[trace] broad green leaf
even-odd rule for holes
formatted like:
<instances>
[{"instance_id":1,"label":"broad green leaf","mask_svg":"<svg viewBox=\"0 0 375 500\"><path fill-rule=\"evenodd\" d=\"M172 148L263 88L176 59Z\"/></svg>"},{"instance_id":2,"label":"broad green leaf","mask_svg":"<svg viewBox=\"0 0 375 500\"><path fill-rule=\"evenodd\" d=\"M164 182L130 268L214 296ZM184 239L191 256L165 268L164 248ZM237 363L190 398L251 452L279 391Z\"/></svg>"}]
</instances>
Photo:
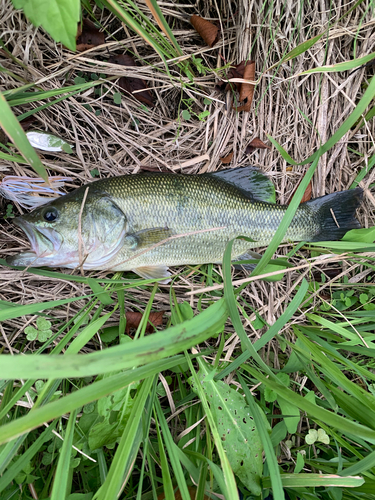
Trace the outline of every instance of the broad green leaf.
<instances>
[{"instance_id":1,"label":"broad green leaf","mask_svg":"<svg viewBox=\"0 0 375 500\"><path fill-rule=\"evenodd\" d=\"M342 239L342 240L346 241L350 241L368 243L374 243L375 241L375 226L372 226L374 227L359 229L354 229L347 232Z\"/></svg>"},{"instance_id":2,"label":"broad green leaf","mask_svg":"<svg viewBox=\"0 0 375 500\"><path fill-rule=\"evenodd\" d=\"M298 424L300 420L300 413L297 407L285 399L278 395L277 398L278 403L282 412L282 415L289 433L294 434L297 430Z\"/></svg>"},{"instance_id":3,"label":"broad green leaf","mask_svg":"<svg viewBox=\"0 0 375 500\"><path fill-rule=\"evenodd\" d=\"M51 36L57 42L61 42L72 51L76 50L76 44L77 24L80 18L80 0L12 0L16 9L23 9L26 17L37 27L42 26Z\"/></svg>"},{"instance_id":4,"label":"broad green leaf","mask_svg":"<svg viewBox=\"0 0 375 500\"><path fill-rule=\"evenodd\" d=\"M140 383L135 383L99 400L97 406L97 412L104 420L92 426L89 433L89 445L91 450L97 449L105 445L113 445L122 434L134 404L134 398L130 396L131 391L137 388ZM98 378L97 380L115 375L115 373L111 373ZM115 415L117 415L116 421L113 421Z\"/></svg>"},{"instance_id":5,"label":"broad green leaf","mask_svg":"<svg viewBox=\"0 0 375 500\"><path fill-rule=\"evenodd\" d=\"M203 372L197 374L209 402L211 411L224 448L233 471L241 480L246 487L255 495L260 495L261 491L260 480L263 468L262 454L263 450L262 443L250 409L243 396L222 381L214 381ZM204 370L209 373L210 368L207 364Z\"/></svg>"}]
</instances>

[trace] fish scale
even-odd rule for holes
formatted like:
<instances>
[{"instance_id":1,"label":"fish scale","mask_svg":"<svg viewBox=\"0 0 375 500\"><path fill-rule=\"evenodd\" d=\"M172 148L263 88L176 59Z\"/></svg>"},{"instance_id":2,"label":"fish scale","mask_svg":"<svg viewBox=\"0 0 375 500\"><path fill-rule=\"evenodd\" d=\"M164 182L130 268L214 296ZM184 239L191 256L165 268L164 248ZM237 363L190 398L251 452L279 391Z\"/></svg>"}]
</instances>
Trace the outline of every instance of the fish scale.
<instances>
[{"instance_id":1,"label":"fish scale","mask_svg":"<svg viewBox=\"0 0 375 500\"><path fill-rule=\"evenodd\" d=\"M84 269L133 270L142 276L151 277L168 276L167 267L186 264L221 263L227 243L238 236L244 236L254 241L236 240L233 245L232 259L249 258L249 249L269 245L288 207L256 200L259 185L246 183L245 169L235 169L227 174L191 175L156 173L148 173L115 177L96 181L56 200L14 221L25 230L34 246L34 265L77 267L80 263ZM300 205L282 241L314 241L340 238L348 229L360 227L354 215L362 196L362 191L358 189L325 196ZM28 265L31 252L11 258L9 262ZM52 213L56 215L56 220L45 222L46 215ZM260 174L262 182L271 182ZM82 202L88 186L88 191L83 207Z\"/></svg>"}]
</instances>

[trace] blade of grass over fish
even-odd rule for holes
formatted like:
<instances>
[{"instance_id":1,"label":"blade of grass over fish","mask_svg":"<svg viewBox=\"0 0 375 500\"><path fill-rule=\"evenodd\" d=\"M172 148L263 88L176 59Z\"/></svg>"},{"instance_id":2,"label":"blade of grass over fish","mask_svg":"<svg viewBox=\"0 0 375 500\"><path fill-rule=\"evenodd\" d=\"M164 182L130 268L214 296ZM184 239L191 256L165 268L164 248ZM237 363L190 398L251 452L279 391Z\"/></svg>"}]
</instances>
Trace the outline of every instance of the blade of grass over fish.
<instances>
[{"instance_id":1,"label":"blade of grass over fish","mask_svg":"<svg viewBox=\"0 0 375 500\"><path fill-rule=\"evenodd\" d=\"M282 241L285 234L297 210L307 187L313 176L318 164L319 157L317 157L307 171L296 191L290 203L278 228L277 229L273 238L253 272L251 273L251 277L259 275L269 262L275 252Z\"/></svg>"},{"instance_id":2,"label":"blade of grass over fish","mask_svg":"<svg viewBox=\"0 0 375 500\"><path fill-rule=\"evenodd\" d=\"M0 429L0 444L4 443L33 429L55 418L59 418L63 415L83 406L84 405L97 400L144 378L152 376L160 372L181 364L185 361L185 357L181 355L166 360L154 362L144 366L97 381L55 401L51 402L32 411L16 420L4 425Z\"/></svg>"},{"instance_id":3,"label":"blade of grass over fish","mask_svg":"<svg viewBox=\"0 0 375 500\"><path fill-rule=\"evenodd\" d=\"M171 356L202 342L218 331L224 324L227 318L227 308L223 298L206 308L202 313L183 323L146 337L129 343L109 348L105 350L83 355L76 354L67 356L43 355L17 356L17 364L12 355L0 355L1 377L7 380L25 378L60 378L81 377L134 367ZM31 308L31 306L17 306L22 307ZM1 315L4 311L0 311L0 321ZM8 312L14 312L15 308ZM18 317L14 315L10 317Z\"/></svg>"},{"instance_id":4,"label":"blade of grass over fish","mask_svg":"<svg viewBox=\"0 0 375 500\"><path fill-rule=\"evenodd\" d=\"M135 438L136 438L137 430L141 424L142 418L147 398L149 396L153 383L154 377L152 376L145 379L137 393L131 412L109 470L106 480L95 497L98 500L117 500L123 485L124 477L129 460Z\"/></svg>"},{"instance_id":5,"label":"blade of grass over fish","mask_svg":"<svg viewBox=\"0 0 375 500\"><path fill-rule=\"evenodd\" d=\"M0 493L4 491L7 487L14 479L39 451L45 442L49 441L51 439L53 431L55 428L57 421L56 421L50 425L43 432L31 445L19 458L15 463L11 465L5 473L4 473L0 479Z\"/></svg>"},{"instance_id":6,"label":"blade of grass over fish","mask_svg":"<svg viewBox=\"0 0 375 500\"><path fill-rule=\"evenodd\" d=\"M38 155L28 140L26 135L2 94L0 94L0 125L15 145L28 164L34 169L36 173L48 183L48 174Z\"/></svg>"},{"instance_id":7,"label":"blade of grass over fish","mask_svg":"<svg viewBox=\"0 0 375 500\"><path fill-rule=\"evenodd\" d=\"M297 162L290 157L282 147L271 136L267 135L267 137L287 162L293 165L305 165L314 161L315 162L341 139L362 116L365 112L367 107L373 99L375 94L375 77L373 77L370 82L370 83L361 99L352 112L339 128L318 150L305 160L301 162ZM306 175L300 185L304 182ZM296 196L294 196L292 202L293 204L293 201Z\"/></svg>"},{"instance_id":8,"label":"blade of grass over fish","mask_svg":"<svg viewBox=\"0 0 375 500\"><path fill-rule=\"evenodd\" d=\"M223 263L224 289L224 296L229 312L230 317L237 334L243 344L248 350L255 361L270 375L272 375L272 371L264 362L255 349L253 345L248 338L243 326L239 313L231 277L231 262L232 248L234 239L229 241L224 252Z\"/></svg>"},{"instance_id":9,"label":"blade of grass over fish","mask_svg":"<svg viewBox=\"0 0 375 500\"><path fill-rule=\"evenodd\" d=\"M223 471L226 491L221 491L226 500L239 500L238 492L234 475L223 447L220 436L210 409L204 392L201 386L200 381L191 361L190 358L186 352L186 359L193 377L195 387L202 405L204 414L206 415L216 448L220 459L222 471ZM200 369L207 375L209 374L205 369L204 364L200 362L199 358L197 358Z\"/></svg>"},{"instance_id":10,"label":"blade of grass over fish","mask_svg":"<svg viewBox=\"0 0 375 500\"><path fill-rule=\"evenodd\" d=\"M309 401L305 398L297 394L280 383L276 377L270 378L266 378L262 373L248 365L247 364L246 370L257 380L265 385L282 397L299 408L304 411L312 417L318 419L327 424L340 430L340 432L344 434L346 433L355 435L371 443L375 443L375 431L365 426L349 420L323 408Z\"/></svg>"},{"instance_id":11,"label":"blade of grass over fish","mask_svg":"<svg viewBox=\"0 0 375 500\"><path fill-rule=\"evenodd\" d=\"M284 492L278 463L268 430L264 425L264 420L261 415L261 410L254 400L254 399L245 381L238 372L237 375L253 417L255 422L256 427L262 442L266 458L271 481L273 498L275 500L285 500Z\"/></svg>"},{"instance_id":12,"label":"blade of grass over fish","mask_svg":"<svg viewBox=\"0 0 375 500\"><path fill-rule=\"evenodd\" d=\"M75 410L70 414L66 430L62 447L60 453L53 484L51 495L51 500L65 500L68 493L68 482L70 471L71 456L77 411Z\"/></svg>"}]
</instances>

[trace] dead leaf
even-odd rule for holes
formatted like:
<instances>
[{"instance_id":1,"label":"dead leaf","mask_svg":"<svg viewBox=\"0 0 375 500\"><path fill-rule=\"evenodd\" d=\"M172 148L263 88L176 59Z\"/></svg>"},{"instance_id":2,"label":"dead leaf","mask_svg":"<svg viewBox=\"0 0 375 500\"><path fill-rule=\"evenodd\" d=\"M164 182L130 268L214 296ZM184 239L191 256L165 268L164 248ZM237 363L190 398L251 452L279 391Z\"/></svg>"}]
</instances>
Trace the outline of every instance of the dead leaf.
<instances>
[{"instance_id":1,"label":"dead leaf","mask_svg":"<svg viewBox=\"0 0 375 500\"><path fill-rule=\"evenodd\" d=\"M300 203L302 203L306 202L310 200L312 196L312 185L311 180L308 185L302 198ZM300 184L301 180L296 187L294 191L287 204L290 204L294 196L296 191Z\"/></svg>"},{"instance_id":2,"label":"dead leaf","mask_svg":"<svg viewBox=\"0 0 375 500\"><path fill-rule=\"evenodd\" d=\"M189 485L188 489L190 496L191 500L194 500L196 495L197 489L196 487L190 486ZM175 492L175 500L182 500L182 495L179 489ZM157 498L159 500L164 500L165 498L165 494L164 492L160 494L159 494ZM206 495L203 496L204 500L210 500L210 498Z\"/></svg>"},{"instance_id":3,"label":"dead leaf","mask_svg":"<svg viewBox=\"0 0 375 500\"><path fill-rule=\"evenodd\" d=\"M315 281L321 281L321 274L325 274L328 279L331 280L337 277L342 272L342 268L333 268L331 269L322 269L318 271L312 272L312 276ZM322 293L319 293L320 297L324 299L328 300L332 297L328 294Z\"/></svg>"},{"instance_id":4,"label":"dead leaf","mask_svg":"<svg viewBox=\"0 0 375 500\"><path fill-rule=\"evenodd\" d=\"M76 38L77 45L76 46L76 50L80 52L90 49L96 46L101 45L105 43L105 34L98 29L93 22L87 19L83 19L81 23L78 24L78 28Z\"/></svg>"},{"instance_id":5,"label":"dead leaf","mask_svg":"<svg viewBox=\"0 0 375 500\"><path fill-rule=\"evenodd\" d=\"M163 316L166 311L158 311L156 312L150 312L149 319L146 328L146 333L153 333L155 327L162 325L163 320ZM127 311L126 314L126 333L129 334L131 328L138 328L141 321L143 315L139 312Z\"/></svg>"},{"instance_id":6,"label":"dead leaf","mask_svg":"<svg viewBox=\"0 0 375 500\"><path fill-rule=\"evenodd\" d=\"M155 106L154 105L152 92L148 88L147 83L143 79L132 77L124 77L119 78L118 84L124 91L130 94L134 97L139 101L151 107ZM108 61L113 64L116 64L133 67L137 65L132 57L125 53L111 57ZM141 92L134 92L139 91Z\"/></svg>"},{"instance_id":7,"label":"dead leaf","mask_svg":"<svg viewBox=\"0 0 375 500\"><path fill-rule=\"evenodd\" d=\"M0 143L4 144L5 145L6 145L8 141L8 137L3 130L0 129Z\"/></svg>"},{"instance_id":8,"label":"dead leaf","mask_svg":"<svg viewBox=\"0 0 375 500\"><path fill-rule=\"evenodd\" d=\"M30 128L33 123L37 121L36 117L33 115L31 115L20 122L20 124L23 130L26 131Z\"/></svg>"},{"instance_id":9,"label":"dead leaf","mask_svg":"<svg viewBox=\"0 0 375 500\"><path fill-rule=\"evenodd\" d=\"M233 151L230 153L225 157L220 158L220 161L225 164L229 164L231 161L234 153Z\"/></svg>"},{"instance_id":10,"label":"dead leaf","mask_svg":"<svg viewBox=\"0 0 375 500\"><path fill-rule=\"evenodd\" d=\"M244 74L245 65L245 61L243 61L237 65L230 68L226 76L226 81L222 80L215 86L216 90L222 91L226 91L230 90L234 91L236 90L240 93L241 83L237 82L229 82L228 80L235 78L243 78Z\"/></svg>"},{"instance_id":11,"label":"dead leaf","mask_svg":"<svg viewBox=\"0 0 375 500\"><path fill-rule=\"evenodd\" d=\"M244 105L239 107L233 106L236 111L250 111L251 106L255 87L254 84L246 83L241 83L239 99L240 102L244 101ZM255 81L255 61L248 61L245 65L243 79Z\"/></svg>"},{"instance_id":12,"label":"dead leaf","mask_svg":"<svg viewBox=\"0 0 375 500\"><path fill-rule=\"evenodd\" d=\"M249 154L256 150L257 149L267 149L271 150L271 147L264 144L263 141L259 140L261 139L257 137L253 139L246 148L246 153Z\"/></svg>"},{"instance_id":13,"label":"dead leaf","mask_svg":"<svg viewBox=\"0 0 375 500\"><path fill-rule=\"evenodd\" d=\"M219 38L219 27L215 25L209 21L197 15L192 15L190 21L193 26L205 42L205 43L211 47L215 45Z\"/></svg>"}]
</instances>

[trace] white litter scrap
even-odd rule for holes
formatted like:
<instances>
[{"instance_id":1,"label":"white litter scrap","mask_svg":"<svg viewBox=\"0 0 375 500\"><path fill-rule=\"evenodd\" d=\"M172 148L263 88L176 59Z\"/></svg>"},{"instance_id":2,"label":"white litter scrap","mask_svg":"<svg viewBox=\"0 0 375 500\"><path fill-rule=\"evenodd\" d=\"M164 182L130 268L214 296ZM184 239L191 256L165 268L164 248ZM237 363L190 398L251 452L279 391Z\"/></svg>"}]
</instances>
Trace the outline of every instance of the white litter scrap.
<instances>
[{"instance_id":1,"label":"white litter scrap","mask_svg":"<svg viewBox=\"0 0 375 500\"><path fill-rule=\"evenodd\" d=\"M60 138L45 132L37 131L31 131L26 133L27 138L32 146L37 149L49 152L61 152L63 151L68 152L73 146L69 145L67 142Z\"/></svg>"},{"instance_id":2,"label":"white litter scrap","mask_svg":"<svg viewBox=\"0 0 375 500\"><path fill-rule=\"evenodd\" d=\"M49 183L48 185L42 178L32 178L24 176L6 176L1 179L0 175L0 194L5 198L18 203L22 207L28 209L33 209L47 203L53 199L66 194L58 190L63 187L65 182L72 181L72 178L60 176L48 177Z\"/></svg>"}]
</instances>

